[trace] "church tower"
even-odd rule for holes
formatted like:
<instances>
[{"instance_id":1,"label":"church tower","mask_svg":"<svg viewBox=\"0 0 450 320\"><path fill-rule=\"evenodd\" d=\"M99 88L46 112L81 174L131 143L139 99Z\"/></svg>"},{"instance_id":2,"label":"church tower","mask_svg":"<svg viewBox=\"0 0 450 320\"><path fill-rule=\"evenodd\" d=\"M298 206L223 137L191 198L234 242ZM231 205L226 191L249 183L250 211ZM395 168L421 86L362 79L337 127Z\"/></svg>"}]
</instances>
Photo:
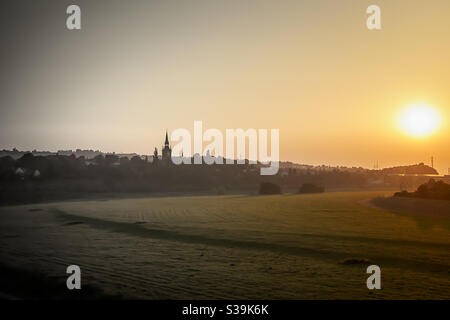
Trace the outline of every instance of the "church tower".
<instances>
[{"instance_id":1,"label":"church tower","mask_svg":"<svg viewBox=\"0 0 450 320\"><path fill-rule=\"evenodd\" d=\"M167 161L171 160L171 149L169 143L168 137L168 133L166 129L166 133L164 146L162 150L162 159L163 161Z\"/></svg>"}]
</instances>

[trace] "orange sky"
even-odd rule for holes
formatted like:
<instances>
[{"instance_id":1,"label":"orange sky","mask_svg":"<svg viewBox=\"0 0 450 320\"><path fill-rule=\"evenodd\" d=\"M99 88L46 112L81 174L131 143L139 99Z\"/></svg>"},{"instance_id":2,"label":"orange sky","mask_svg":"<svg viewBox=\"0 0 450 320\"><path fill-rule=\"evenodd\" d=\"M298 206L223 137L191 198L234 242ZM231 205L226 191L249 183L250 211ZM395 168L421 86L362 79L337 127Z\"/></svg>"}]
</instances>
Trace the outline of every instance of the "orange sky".
<instances>
[{"instance_id":1,"label":"orange sky","mask_svg":"<svg viewBox=\"0 0 450 320\"><path fill-rule=\"evenodd\" d=\"M8 65L9 72L1 93L0 148L39 149L49 150L83 148L101 149L105 151L149 153L162 144L165 129L173 130L182 127L193 130L193 120L202 120L206 128L280 128L280 159L303 163L372 167L377 159L381 167L430 161L431 154L439 171L444 174L450 166L450 18L450 1L355 1L262 1L111 1L79 2L82 10L82 31L65 31L65 7L39 7L35 11L19 9L11 15L36 17L36 12L46 12L46 19L34 20L33 29L13 21L8 31L16 36L7 38L5 48L11 48L10 57L2 62ZM441 128L426 138L415 138L399 130L396 121L397 114L408 105L420 100L434 106L441 115ZM367 31L365 10L370 3L381 6L382 31Z\"/></svg>"}]
</instances>

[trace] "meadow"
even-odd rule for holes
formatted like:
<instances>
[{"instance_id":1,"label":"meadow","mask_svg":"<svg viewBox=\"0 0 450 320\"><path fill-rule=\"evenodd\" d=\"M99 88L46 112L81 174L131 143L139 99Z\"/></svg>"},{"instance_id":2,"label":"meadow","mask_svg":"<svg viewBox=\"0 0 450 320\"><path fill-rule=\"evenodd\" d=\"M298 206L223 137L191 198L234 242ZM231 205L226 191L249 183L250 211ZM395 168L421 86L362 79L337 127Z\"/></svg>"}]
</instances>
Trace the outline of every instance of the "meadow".
<instances>
[{"instance_id":1,"label":"meadow","mask_svg":"<svg viewBox=\"0 0 450 320\"><path fill-rule=\"evenodd\" d=\"M82 284L102 289L105 293L126 298L151 299L450 299L450 215L434 216L393 212L368 205L366 200L385 195L386 191L374 192L337 192L305 195L291 194L267 196L240 195L168 197L157 197L60 202L43 204L0 207L0 251L3 263L11 267L44 274L48 277L66 279L65 268L71 264L80 265L82 272ZM366 286L366 269L369 264L375 264L381 267L381 290L368 290ZM347 263L352 259L366 260L370 263Z\"/></svg>"}]
</instances>

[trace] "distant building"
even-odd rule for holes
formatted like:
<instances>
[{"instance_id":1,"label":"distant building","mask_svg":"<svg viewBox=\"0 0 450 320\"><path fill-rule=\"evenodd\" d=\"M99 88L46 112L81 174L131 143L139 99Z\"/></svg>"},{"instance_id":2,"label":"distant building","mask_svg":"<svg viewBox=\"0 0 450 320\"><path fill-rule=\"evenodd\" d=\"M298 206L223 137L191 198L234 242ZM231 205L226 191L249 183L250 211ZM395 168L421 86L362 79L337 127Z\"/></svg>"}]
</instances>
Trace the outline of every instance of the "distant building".
<instances>
[{"instance_id":1,"label":"distant building","mask_svg":"<svg viewBox=\"0 0 450 320\"><path fill-rule=\"evenodd\" d=\"M162 149L162 160L166 162L170 160L171 160L171 149L169 143L168 137L168 133L166 130L166 134L164 146Z\"/></svg>"},{"instance_id":2,"label":"distant building","mask_svg":"<svg viewBox=\"0 0 450 320\"><path fill-rule=\"evenodd\" d=\"M166 130L166 133L164 145L162 148L162 150L161 159L159 157L157 148L155 148L153 155L153 162L154 164L158 164L158 161L161 160L161 162L161 163L168 164L171 159L171 153L172 151L170 147L168 136L168 132Z\"/></svg>"}]
</instances>

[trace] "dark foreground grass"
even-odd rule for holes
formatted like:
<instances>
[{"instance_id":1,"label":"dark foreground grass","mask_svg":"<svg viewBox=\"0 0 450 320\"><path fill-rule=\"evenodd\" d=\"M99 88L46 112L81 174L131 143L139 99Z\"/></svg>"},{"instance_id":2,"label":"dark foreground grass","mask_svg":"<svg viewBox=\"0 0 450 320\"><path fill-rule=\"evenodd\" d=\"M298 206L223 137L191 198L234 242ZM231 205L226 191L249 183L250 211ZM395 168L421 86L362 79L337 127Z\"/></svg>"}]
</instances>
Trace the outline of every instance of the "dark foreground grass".
<instances>
[{"instance_id":1,"label":"dark foreground grass","mask_svg":"<svg viewBox=\"0 0 450 320\"><path fill-rule=\"evenodd\" d=\"M83 286L81 290L69 290L66 285L66 277L51 277L35 271L31 271L23 269L14 268L4 265L0 265L0 295L0 299L16 299L39 300L43 299L48 300L73 300L96 299L120 299L120 296L107 294L101 290L90 285Z\"/></svg>"}]
</instances>

